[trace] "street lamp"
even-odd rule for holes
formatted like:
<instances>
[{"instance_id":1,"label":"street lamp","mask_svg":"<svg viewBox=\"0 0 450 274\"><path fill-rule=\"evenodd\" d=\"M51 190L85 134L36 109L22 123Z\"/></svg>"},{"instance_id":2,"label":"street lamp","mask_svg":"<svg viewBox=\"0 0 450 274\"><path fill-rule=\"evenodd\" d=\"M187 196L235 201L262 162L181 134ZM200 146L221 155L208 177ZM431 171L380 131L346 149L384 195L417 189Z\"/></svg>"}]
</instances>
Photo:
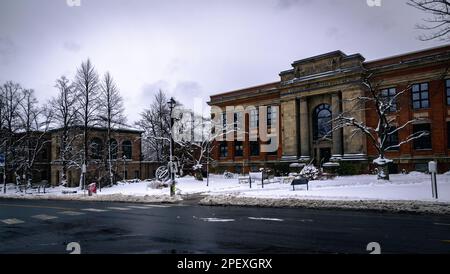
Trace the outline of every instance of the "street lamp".
<instances>
[{"instance_id":1,"label":"street lamp","mask_svg":"<svg viewBox=\"0 0 450 274\"><path fill-rule=\"evenodd\" d=\"M175 108L176 102L173 97L172 97L169 102L166 103L168 104L170 111L170 129L169 133L170 139L170 157L169 162L170 182L170 196L174 196L175 194L175 182L173 166L173 149L174 149L172 129L173 128L174 120L172 116L173 109Z\"/></svg>"},{"instance_id":2,"label":"street lamp","mask_svg":"<svg viewBox=\"0 0 450 274\"><path fill-rule=\"evenodd\" d=\"M127 158L126 155L123 155L122 160L123 158L123 179L125 182L126 178L126 162Z\"/></svg>"}]
</instances>

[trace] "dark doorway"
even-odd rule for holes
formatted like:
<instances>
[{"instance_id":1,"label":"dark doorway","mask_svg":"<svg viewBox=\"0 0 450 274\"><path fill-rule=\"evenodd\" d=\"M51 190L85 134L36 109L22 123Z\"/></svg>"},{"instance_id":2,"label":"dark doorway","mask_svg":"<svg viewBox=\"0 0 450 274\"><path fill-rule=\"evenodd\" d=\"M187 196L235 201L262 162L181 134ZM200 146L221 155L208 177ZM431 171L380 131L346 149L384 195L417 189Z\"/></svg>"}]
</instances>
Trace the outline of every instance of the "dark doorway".
<instances>
[{"instance_id":1,"label":"dark doorway","mask_svg":"<svg viewBox=\"0 0 450 274\"><path fill-rule=\"evenodd\" d=\"M321 166L325 163L329 162L331 157L331 149L329 148L320 148L320 166Z\"/></svg>"}]
</instances>

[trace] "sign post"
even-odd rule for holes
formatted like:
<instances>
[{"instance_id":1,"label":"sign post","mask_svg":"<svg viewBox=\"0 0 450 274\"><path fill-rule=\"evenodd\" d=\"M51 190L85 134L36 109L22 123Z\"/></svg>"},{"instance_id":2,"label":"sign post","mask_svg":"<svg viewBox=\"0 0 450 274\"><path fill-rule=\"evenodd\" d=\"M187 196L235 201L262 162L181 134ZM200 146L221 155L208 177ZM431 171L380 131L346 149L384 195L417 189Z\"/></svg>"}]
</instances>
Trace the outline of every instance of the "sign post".
<instances>
[{"instance_id":1,"label":"sign post","mask_svg":"<svg viewBox=\"0 0 450 274\"><path fill-rule=\"evenodd\" d=\"M0 154L0 169L4 170L3 171L3 177L2 175L3 183L3 193L6 193L6 171L5 162L5 158L4 154Z\"/></svg>"},{"instance_id":2,"label":"sign post","mask_svg":"<svg viewBox=\"0 0 450 274\"><path fill-rule=\"evenodd\" d=\"M431 175L432 193L433 198L438 199L437 181L436 177L437 169L437 163L434 161L432 161L428 163L428 165L429 171Z\"/></svg>"}]
</instances>

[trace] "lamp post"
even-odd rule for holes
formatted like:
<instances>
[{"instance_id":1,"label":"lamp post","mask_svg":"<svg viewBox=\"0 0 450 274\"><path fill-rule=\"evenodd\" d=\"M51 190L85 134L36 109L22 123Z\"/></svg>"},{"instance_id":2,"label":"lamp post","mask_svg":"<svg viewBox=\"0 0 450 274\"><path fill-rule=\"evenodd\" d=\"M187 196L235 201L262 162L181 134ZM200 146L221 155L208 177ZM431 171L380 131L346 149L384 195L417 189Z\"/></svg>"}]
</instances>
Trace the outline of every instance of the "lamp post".
<instances>
[{"instance_id":1,"label":"lamp post","mask_svg":"<svg viewBox=\"0 0 450 274\"><path fill-rule=\"evenodd\" d=\"M122 160L123 158L123 179L125 182L126 178L126 159L127 159L126 155L123 155Z\"/></svg>"},{"instance_id":2,"label":"lamp post","mask_svg":"<svg viewBox=\"0 0 450 274\"><path fill-rule=\"evenodd\" d=\"M166 103L168 104L170 111L170 129L169 133L170 139L170 157L169 162L170 182L170 196L174 196L175 194L175 182L173 166L173 149L174 149L172 129L173 128L174 120L172 116L173 110L176 104L176 102L173 97L172 97L169 102Z\"/></svg>"}]
</instances>

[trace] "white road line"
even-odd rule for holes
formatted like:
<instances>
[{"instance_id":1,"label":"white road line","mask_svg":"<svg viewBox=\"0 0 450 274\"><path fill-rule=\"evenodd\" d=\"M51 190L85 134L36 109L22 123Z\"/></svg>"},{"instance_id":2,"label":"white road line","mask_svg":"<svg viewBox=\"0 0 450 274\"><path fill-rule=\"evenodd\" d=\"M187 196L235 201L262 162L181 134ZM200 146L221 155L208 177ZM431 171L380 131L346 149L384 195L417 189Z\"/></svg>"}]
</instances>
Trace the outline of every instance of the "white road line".
<instances>
[{"instance_id":1,"label":"white road line","mask_svg":"<svg viewBox=\"0 0 450 274\"><path fill-rule=\"evenodd\" d=\"M12 225L26 223L23 221L18 219L13 218L9 219L5 219L0 221L8 225Z\"/></svg>"},{"instance_id":2,"label":"white road line","mask_svg":"<svg viewBox=\"0 0 450 274\"><path fill-rule=\"evenodd\" d=\"M147 204L142 206L148 207L152 208L150 207L164 208L168 208L172 206L164 205L159 205L151 204Z\"/></svg>"},{"instance_id":3,"label":"white road line","mask_svg":"<svg viewBox=\"0 0 450 274\"><path fill-rule=\"evenodd\" d=\"M442 223L434 223L434 225L445 226L450 226L450 224Z\"/></svg>"},{"instance_id":4,"label":"white road line","mask_svg":"<svg viewBox=\"0 0 450 274\"><path fill-rule=\"evenodd\" d=\"M86 213L74 211L61 211L63 212L58 212L59 214L71 216L76 216L83 215Z\"/></svg>"},{"instance_id":5,"label":"white road line","mask_svg":"<svg viewBox=\"0 0 450 274\"><path fill-rule=\"evenodd\" d=\"M31 217L34 218L42 220L49 220L56 219L59 217L53 216L52 216L44 214L39 214L41 215L35 215Z\"/></svg>"},{"instance_id":6,"label":"white road line","mask_svg":"<svg viewBox=\"0 0 450 274\"><path fill-rule=\"evenodd\" d=\"M116 210L123 211L132 210L130 208L118 207L108 207L108 209Z\"/></svg>"},{"instance_id":7,"label":"white road line","mask_svg":"<svg viewBox=\"0 0 450 274\"><path fill-rule=\"evenodd\" d=\"M260 217L262 218L256 217L249 217L247 218L251 220L266 221L272 221L281 222L285 221L283 219L273 218L264 218Z\"/></svg>"},{"instance_id":8,"label":"white road line","mask_svg":"<svg viewBox=\"0 0 450 274\"><path fill-rule=\"evenodd\" d=\"M103 209L89 208L85 208L87 209L82 209L83 211L96 212L106 212L110 210L107 210Z\"/></svg>"},{"instance_id":9,"label":"white road line","mask_svg":"<svg viewBox=\"0 0 450 274\"><path fill-rule=\"evenodd\" d=\"M207 222L233 222L236 220L234 219L229 219L213 218L199 218L199 219L204 221Z\"/></svg>"},{"instance_id":10,"label":"white road line","mask_svg":"<svg viewBox=\"0 0 450 274\"><path fill-rule=\"evenodd\" d=\"M137 209L147 209L150 207L140 206L128 206L128 208Z\"/></svg>"}]
</instances>

